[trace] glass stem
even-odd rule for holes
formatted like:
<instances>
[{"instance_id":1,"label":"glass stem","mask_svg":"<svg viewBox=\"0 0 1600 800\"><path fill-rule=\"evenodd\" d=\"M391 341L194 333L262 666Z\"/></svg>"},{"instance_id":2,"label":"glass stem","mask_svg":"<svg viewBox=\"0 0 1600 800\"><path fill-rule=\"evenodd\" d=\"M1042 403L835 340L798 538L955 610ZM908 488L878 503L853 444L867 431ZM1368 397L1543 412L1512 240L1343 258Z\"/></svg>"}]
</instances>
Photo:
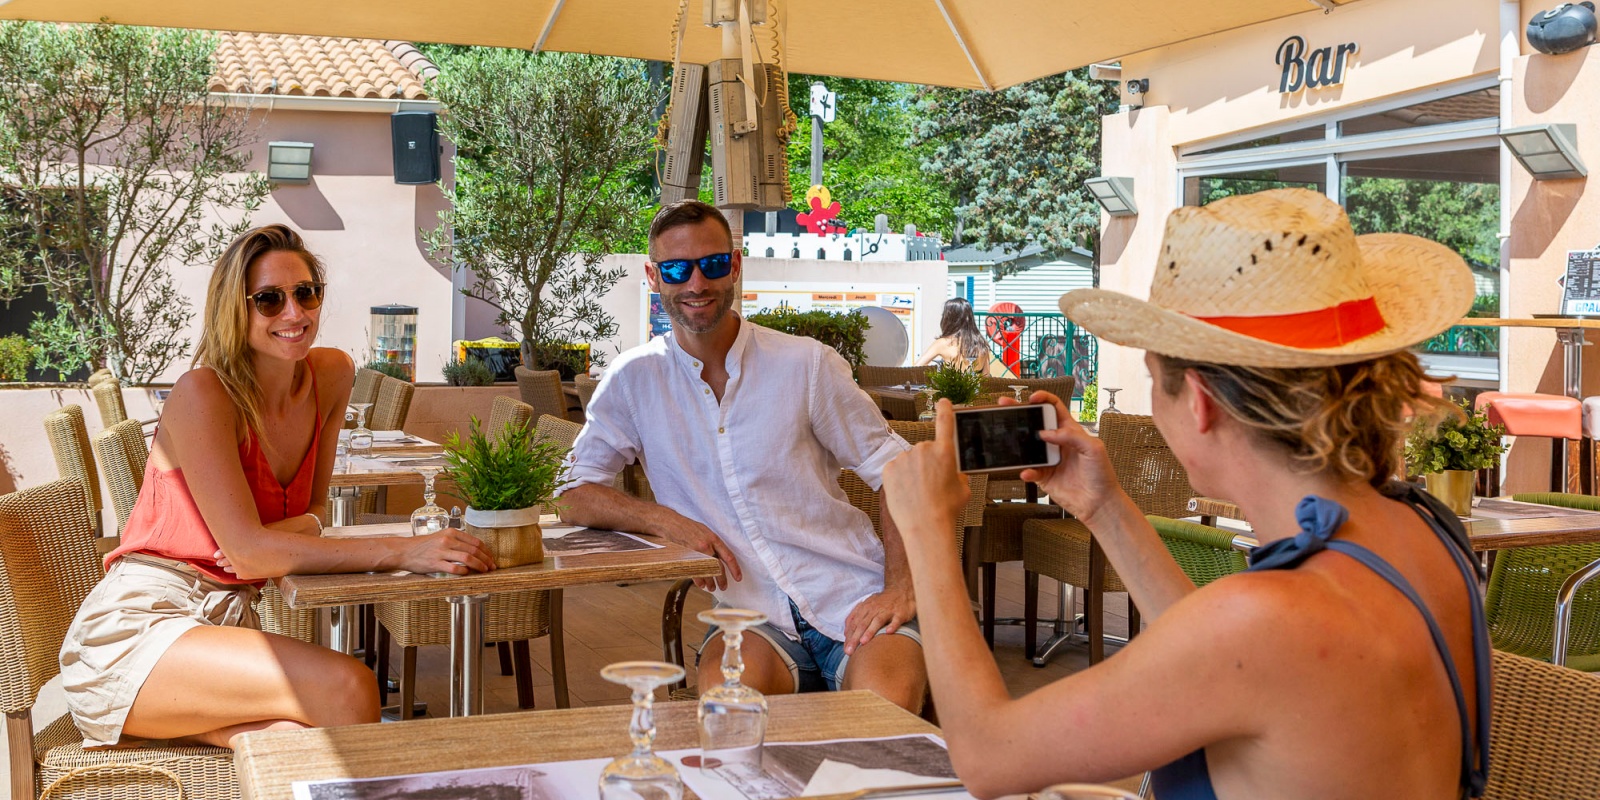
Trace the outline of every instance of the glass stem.
<instances>
[{"instance_id":1,"label":"glass stem","mask_svg":"<svg viewBox=\"0 0 1600 800\"><path fill-rule=\"evenodd\" d=\"M423 476L425 481L424 492L424 498L426 506L433 506L435 503L436 495L434 487L435 475L431 472L426 472Z\"/></svg>"},{"instance_id":2,"label":"glass stem","mask_svg":"<svg viewBox=\"0 0 1600 800\"><path fill-rule=\"evenodd\" d=\"M653 687L635 684L632 688L633 711L629 733L634 746L633 756L638 757L650 757L656 731L653 720Z\"/></svg>"},{"instance_id":3,"label":"glass stem","mask_svg":"<svg viewBox=\"0 0 1600 800\"><path fill-rule=\"evenodd\" d=\"M739 686L744 666L742 662L742 630L725 628L723 635L725 648L721 664L721 670L724 680L724 686L731 687Z\"/></svg>"}]
</instances>

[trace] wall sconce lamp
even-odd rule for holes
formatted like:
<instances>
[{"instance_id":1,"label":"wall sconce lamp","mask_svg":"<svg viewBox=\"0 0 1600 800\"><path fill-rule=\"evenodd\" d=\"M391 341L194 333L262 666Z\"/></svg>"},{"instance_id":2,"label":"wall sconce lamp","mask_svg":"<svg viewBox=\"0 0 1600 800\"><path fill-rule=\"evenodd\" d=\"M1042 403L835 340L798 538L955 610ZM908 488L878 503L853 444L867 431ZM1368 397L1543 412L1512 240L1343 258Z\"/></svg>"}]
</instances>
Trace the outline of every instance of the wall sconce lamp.
<instances>
[{"instance_id":1,"label":"wall sconce lamp","mask_svg":"<svg viewBox=\"0 0 1600 800\"><path fill-rule=\"evenodd\" d=\"M1535 180L1565 179L1586 177L1587 170L1577 152L1576 139L1576 125L1568 123L1525 126L1502 130L1499 135L1513 155Z\"/></svg>"},{"instance_id":2,"label":"wall sconce lamp","mask_svg":"<svg viewBox=\"0 0 1600 800\"><path fill-rule=\"evenodd\" d=\"M1138 211L1133 196L1134 182L1132 177L1095 177L1085 181L1085 185L1105 211L1113 217L1132 216L1137 215Z\"/></svg>"},{"instance_id":3,"label":"wall sconce lamp","mask_svg":"<svg viewBox=\"0 0 1600 800\"><path fill-rule=\"evenodd\" d=\"M314 143L280 141L268 143L269 154L267 173L269 180L279 183L308 183L311 177L311 160L314 147Z\"/></svg>"}]
</instances>

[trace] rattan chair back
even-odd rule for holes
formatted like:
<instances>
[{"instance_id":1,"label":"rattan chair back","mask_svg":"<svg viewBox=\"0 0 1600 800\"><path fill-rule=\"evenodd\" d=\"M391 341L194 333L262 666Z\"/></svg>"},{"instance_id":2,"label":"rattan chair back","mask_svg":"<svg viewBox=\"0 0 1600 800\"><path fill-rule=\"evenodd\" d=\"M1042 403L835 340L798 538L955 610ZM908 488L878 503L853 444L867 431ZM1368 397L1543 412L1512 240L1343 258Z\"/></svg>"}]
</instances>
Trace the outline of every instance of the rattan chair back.
<instances>
[{"instance_id":1,"label":"rattan chair back","mask_svg":"<svg viewBox=\"0 0 1600 800\"><path fill-rule=\"evenodd\" d=\"M102 368L92 373L86 380L86 385L91 388L101 382L107 380L116 380L114 373L109 368Z\"/></svg>"},{"instance_id":2,"label":"rattan chair back","mask_svg":"<svg viewBox=\"0 0 1600 800\"><path fill-rule=\"evenodd\" d=\"M888 386L897 386L908 383L923 384L932 368L928 366L900 367L876 366L862 364L857 369L857 384L863 387Z\"/></svg>"},{"instance_id":3,"label":"rattan chair back","mask_svg":"<svg viewBox=\"0 0 1600 800\"><path fill-rule=\"evenodd\" d=\"M101 419L103 428L111 426L128 419L122 393L122 385L115 378L101 381L91 386L91 391L95 398Z\"/></svg>"},{"instance_id":4,"label":"rattan chair back","mask_svg":"<svg viewBox=\"0 0 1600 800\"><path fill-rule=\"evenodd\" d=\"M1188 515L1188 500L1196 494L1190 486L1186 471L1171 450L1149 416L1102 412L1099 422L1099 434L1121 486L1143 513L1172 518L1181 518Z\"/></svg>"},{"instance_id":5,"label":"rattan chair back","mask_svg":"<svg viewBox=\"0 0 1600 800\"><path fill-rule=\"evenodd\" d=\"M1490 722L1490 767L1484 800L1559 800L1600 797L1600 737L1594 734L1600 723L1600 677L1497 650L1493 652L1493 711Z\"/></svg>"},{"instance_id":6,"label":"rattan chair back","mask_svg":"<svg viewBox=\"0 0 1600 800\"><path fill-rule=\"evenodd\" d=\"M61 478L78 480L85 507L94 524L92 528L97 534L100 530L99 517L103 504L98 473L86 428L82 407L72 403L44 416L44 426Z\"/></svg>"},{"instance_id":7,"label":"rattan chair back","mask_svg":"<svg viewBox=\"0 0 1600 800\"><path fill-rule=\"evenodd\" d=\"M502 395L493 399L488 423L485 429L486 434L498 436L508 428L527 427L533 416L533 407L514 398Z\"/></svg>"},{"instance_id":8,"label":"rattan chair back","mask_svg":"<svg viewBox=\"0 0 1600 800\"><path fill-rule=\"evenodd\" d=\"M402 430L407 419L415 388L413 384L403 380L382 374L374 407L371 410L368 427L372 430Z\"/></svg>"},{"instance_id":9,"label":"rattan chair back","mask_svg":"<svg viewBox=\"0 0 1600 800\"><path fill-rule=\"evenodd\" d=\"M585 373L580 373L575 376L574 384L581 407L586 411L593 396L598 386L599 381Z\"/></svg>"},{"instance_id":10,"label":"rattan chair back","mask_svg":"<svg viewBox=\"0 0 1600 800\"><path fill-rule=\"evenodd\" d=\"M144 468L148 459L148 451L140 424L134 420L125 420L102 431L94 437L93 444L95 454L110 491L112 504L117 520L117 532L121 533L141 491Z\"/></svg>"},{"instance_id":11,"label":"rattan chair back","mask_svg":"<svg viewBox=\"0 0 1600 800\"><path fill-rule=\"evenodd\" d=\"M376 404L378 391L385 374L364 367L357 370L348 403L352 404L363 403ZM357 415L352 411L347 413L343 428L350 429L357 427ZM368 421L372 419L372 409L368 408Z\"/></svg>"},{"instance_id":12,"label":"rattan chair back","mask_svg":"<svg viewBox=\"0 0 1600 800\"><path fill-rule=\"evenodd\" d=\"M983 390L989 393L996 393L1002 396L1015 396L1012 386L1023 385L1028 387L1024 392L1024 403L1034 391L1043 391L1050 392L1065 403L1072 399L1076 381L1071 377L1022 379L990 376L985 378Z\"/></svg>"},{"instance_id":13,"label":"rattan chair back","mask_svg":"<svg viewBox=\"0 0 1600 800\"><path fill-rule=\"evenodd\" d=\"M531 370L518 365L514 371L522 401L533 407L536 418L548 415L561 419L567 419L567 401L561 385L560 373L556 370Z\"/></svg>"},{"instance_id":14,"label":"rattan chair back","mask_svg":"<svg viewBox=\"0 0 1600 800\"><path fill-rule=\"evenodd\" d=\"M1485 595L1486 616L1494 648L1531 658L1549 660L1552 654L1556 596L1567 577L1600 558L1600 543L1511 548L1497 553ZM1565 666L1587 672L1600 672L1600 582L1592 582L1581 588L1574 599ZM1539 493L1513 495L1514 500L1600 511L1600 498L1582 495Z\"/></svg>"},{"instance_id":15,"label":"rattan chair back","mask_svg":"<svg viewBox=\"0 0 1600 800\"><path fill-rule=\"evenodd\" d=\"M1197 588L1220 578L1243 571L1248 567L1246 553L1233 547L1233 533L1214 527L1149 514L1148 519L1162 539L1168 550Z\"/></svg>"}]
</instances>

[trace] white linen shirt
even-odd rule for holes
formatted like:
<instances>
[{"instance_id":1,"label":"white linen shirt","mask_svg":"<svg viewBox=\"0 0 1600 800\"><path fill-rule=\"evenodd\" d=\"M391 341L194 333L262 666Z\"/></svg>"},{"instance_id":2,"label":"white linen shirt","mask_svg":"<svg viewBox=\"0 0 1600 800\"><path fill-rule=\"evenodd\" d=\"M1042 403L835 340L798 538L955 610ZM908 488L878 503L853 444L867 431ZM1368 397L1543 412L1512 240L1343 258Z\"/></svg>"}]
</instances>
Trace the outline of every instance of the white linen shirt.
<instances>
[{"instance_id":1,"label":"white linen shirt","mask_svg":"<svg viewBox=\"0 0 1600 800\"><path fill-rule=\"evenodd\" d=\"M671 333L622 354L602 378L586 410L587 423L574 443L562 492L589 483L608 485L627 464L640 460L658 503L706 526L732 549L743 577L715 595L721 604L761 611L792 640L798 638L789 608L791 598L805 620L828 638L843 640L846 617L859 602L884 588L884 550L866 514L851 505L838 483L840 467L852 469L873 489L881 487L883 466L910 446L890 429L875 404L852 380L849 366L833 349L814 340L786 334L743 321L725 362L728 378L721 403L701 376L702 363L684 351Z\"/></svg>"}]
</instances>

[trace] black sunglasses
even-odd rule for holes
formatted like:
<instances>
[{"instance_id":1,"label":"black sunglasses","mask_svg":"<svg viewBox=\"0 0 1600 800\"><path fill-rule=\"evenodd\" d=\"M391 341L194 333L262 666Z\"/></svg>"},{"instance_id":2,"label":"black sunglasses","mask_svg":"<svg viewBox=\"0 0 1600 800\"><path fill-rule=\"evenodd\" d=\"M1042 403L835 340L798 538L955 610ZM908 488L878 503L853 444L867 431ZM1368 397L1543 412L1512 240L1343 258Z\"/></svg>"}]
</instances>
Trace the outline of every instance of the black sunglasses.
<instances>
[{"instance_id":1,"label":"black sunglasses","mask_svg":"<svg viewBox=\"0 0 1600 800\"><path fill-rule=\"evenodd\" d=\"M311 310L320 307L323 298L324 284L319 282L303 282L289 286L269 287L248 295L248 299L252 301L256 310L265 317L275 317L283 312L288 297L291 293L296 304L303 310Z\"/></svg>"},{"instance_id":2,"label":"black sunglasses","mask_svg":"<svg viewBox=\"0 0 1600 800\"><path fill-rule=\"evenodd\" d=\"M731 252L711 254L697 259L680 259L657 262L656 266L664 283L677 285L688 282L696 265L707 280L721 279L731 273Z\"/></svg>"}]
</instances>

